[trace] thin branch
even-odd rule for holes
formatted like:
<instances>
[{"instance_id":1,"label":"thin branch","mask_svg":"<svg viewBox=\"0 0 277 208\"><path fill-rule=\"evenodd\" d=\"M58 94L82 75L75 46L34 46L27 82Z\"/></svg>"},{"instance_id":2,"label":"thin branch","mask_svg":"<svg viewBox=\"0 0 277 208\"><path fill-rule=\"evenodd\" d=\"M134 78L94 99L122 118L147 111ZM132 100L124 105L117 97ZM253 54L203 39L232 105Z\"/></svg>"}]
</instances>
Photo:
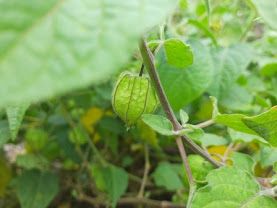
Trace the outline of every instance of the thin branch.
<instances>
[{"instance_id":1,"label":"thin branch","mask_svg":"<svg viewBox=\"0 0 277 208\"><path fill-rule=\"evenodd\" d=\"M214 122L212 119L210 120L208 120L204 122L200 123L196 125L198 128L204 128L213 124Z\"/></svg>"},{"instance_id":2,"label":"thin branch","mask_svg":"<svg viewBox=\"0 0 277 208\"><path fill-rule=\"evenodd\" d=\"M234 145L233 141L232 143L230 143L225 151L223 156L224 158L225 161L227 157L228 159L228 156L232 151Z\"/></svg>"},{"instance_id":3,"label":"thin branch","mask_svg":"<svg viewBox=\"0 0 277 208\"><path fill-rule=\"evenodd\" d=\"M194 182L192 174L190 167L188 163L187 157L184 146L182 140L181 136L177 136L175 137L178 148L182 159L184 164L188 179L190 188L192 188L194 186Z\"/></svg>"},{"instance_id":4,"label":"thin branch","mask_svg":"<svg viewBox=\"0 0 277 208\"><path fill-rule=\"evenodd\" d=\"M232 151L235 152L236 151L241 147L242 143L243 142L240 142L238 143L234 146Z\"/></svg>"},{"instance_id":5,"label":"thin branch","mask_svg":"<svg viewBox=\"0 0 277 208\"><path fill-rule=\"evenodd\" d=\"M154 207L173 208L186 208L186 206L184 205L180 205L176 204L166 201L162 201L154 200L146 198L128 197L124 197L126 198L121 198L117 203L117 205L145 205L150 207ZM106 205L106 202L102 200L85 195L79 195L78 200L87 202L95 206L96 205Z\"/></svg>"},{"instance_id":6,"label":"thin branch","mask_svg":"<svg viewBox=\"0 0 277 208\"><path fill-rule=\"evenodd\" d=\"M147 181L150 168L149 151L148 145L145 142L144 146L145 160L145 164L143 177L140 188L138 195L138 198L143 198L144 194L144 192Z\"/></svg>"}]
</instances>

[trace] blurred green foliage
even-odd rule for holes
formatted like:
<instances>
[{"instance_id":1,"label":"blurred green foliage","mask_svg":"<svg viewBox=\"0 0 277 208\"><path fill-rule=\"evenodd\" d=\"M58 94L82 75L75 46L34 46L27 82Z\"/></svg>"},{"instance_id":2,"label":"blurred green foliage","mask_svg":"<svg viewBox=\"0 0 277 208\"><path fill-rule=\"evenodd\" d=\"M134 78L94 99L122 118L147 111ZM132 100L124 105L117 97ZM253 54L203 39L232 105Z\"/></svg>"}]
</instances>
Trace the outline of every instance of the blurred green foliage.
<instances>
[{"instance_id":1,"label":"blurred green foliage","mask_svg":"<svg viewBox=\"0 0 277 208\"><path fill-rule=\"evenodd\" d=\"M218 203L225 197L235 201L234 207L238 207L261 191L255 177L270 178L276 174L277 149L276 144L277 67L276 2L269 0L212 0L181 0L170 15L175 2L169 0L141 1L141 6L125 1L54 1L27 1L12 0L0 2L0 108L0 207L11 208L67 208L107 206L122 207L128 201L128 207L142 207L136 203L139 196L151 199L154 204L165 200L185 207L189 197L189 184L172 134L176 134L168 120L164 118L162 108L158 108L155 115L146 115L127 131L125 124L113 111L111 100L112 90L118 74L126 70L139 75L141 64L141 58L136 46L139 35L144 32L152 51L159 50L155 57L156 65L165 91L176 116L189 131L183 132L217 160L229 166L217 170L201 157L187 148L188 160L197 188L191 207L201 208L210 203L212 207L232 207L228 202ZM276 201L266 196L259 196L245 206L249 208L260 207L263 203L269 208L276 208ZM210 120L215 123L202 130L197 124ZM264 186L270 188L274 185L266 180ZM103 12L102 21L94 17ZM21 17L13 18L19 12ZM229 188L235 184L236 189ZM152 207L146 203L144 207ZM167 17L166 21L158 26Z\"/></svg>"}]
</instances>

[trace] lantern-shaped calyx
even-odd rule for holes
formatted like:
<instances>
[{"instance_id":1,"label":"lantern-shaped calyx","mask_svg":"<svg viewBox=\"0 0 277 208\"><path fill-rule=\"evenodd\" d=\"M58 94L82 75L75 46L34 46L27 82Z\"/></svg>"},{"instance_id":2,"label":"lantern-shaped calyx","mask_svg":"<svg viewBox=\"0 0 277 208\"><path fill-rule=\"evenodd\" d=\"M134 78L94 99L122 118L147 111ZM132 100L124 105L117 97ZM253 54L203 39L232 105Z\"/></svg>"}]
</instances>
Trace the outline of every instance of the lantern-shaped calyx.
<instances>
[{"instance_id":1,"label":"lantern-shaped calyx","mask_svg":"<svg viewBox=\"0 0 277 208\"><path fill-rule=\"evenodd\" d=\"M114 110L121 119L126 122L127 126L130 126L137 122L143 114L151 113L157 108L158 102L155 92L151 85L149 78L142 76L134 75L128 72L124 72L120 74L120 75L114 87L112 95L112 103Z\"/></svg>"}]
</instances>

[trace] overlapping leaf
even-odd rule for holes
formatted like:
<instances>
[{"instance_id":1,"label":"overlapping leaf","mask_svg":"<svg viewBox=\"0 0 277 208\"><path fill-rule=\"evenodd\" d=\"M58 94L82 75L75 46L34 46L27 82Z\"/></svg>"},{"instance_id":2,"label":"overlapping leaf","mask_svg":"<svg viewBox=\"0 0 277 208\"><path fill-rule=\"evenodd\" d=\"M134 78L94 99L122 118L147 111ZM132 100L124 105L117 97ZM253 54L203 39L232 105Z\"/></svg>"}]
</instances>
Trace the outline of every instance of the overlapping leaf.
<instances>
[{"instance_id":1,"label":"overlapping leaf","mask_svg":"<svg viewBox=\"0 0 277 208\"><path fill-rule=\"evenodd\" d=\"M268 207L272 207L272 208L277 206L277 202L273 199L267 196L259 195L260 191L259 185L251 175L245 171L232 167L227 166L222 168L211 171L207 177L208 185L204 187L197 190L192 201L191 208L240 208L245 208Z\"/></svg>"},{"instance_id":2,"label":"overlapping leaf","mask_svg":"<svg viewBox=\"0 0 277 208\"><path fill-rule=\"evenodd\" d=\"M213 66L212 59L207 48L199 42L195 40L190 40L188 42L192 49L194 58L194 61L192 65L187 67L182 70L179 68L168 64L164 54L158 54L158 69L161 80L165 91L174 111L178 111L184 106L199 96L208 88L212 81L213 71Z\"/></svg>"},{"instance_id":3,"label":"overlapping leaf","mask_svg":"<svg viewBox=\"0 0 277 208\"><path fill-rule=\"evenodd\" d=\"M46 173L41 172L37 170L30 170L22 173L22 175L18 178L16 183L17 185L17 194L19 198L21 205L22 208L46 208L58 191L58 180L56 176L51 173L46 172Z\"/></svg>"},{"instance_id":4,"label":"overlapping leaf","mask_svg":"<svg viewBox=\"0 0 277 208\"><path fill-rule=\"evenodd\" d=\"M123 63L127 61L137 43L140 33L157 24L174 8L177 0L145 0L141 1L109 0L51 0L43 1L31 0L27 1L15 0L0 1L0 46L0 107L24 101L35 101L40 100L75 89L100 82L108 78L111 74L116 72ZM130 24L135 26L130 30Z\"/></svg>"},{"instance_id":5,"label":"overlapping leaf","mask_svg":"<svg viewBox=\"0 0 277 208\"><path fill-rule=\"evenodd\" d=\"M266 140L272 145L276 147L277 145L277 106L275 106L266 112L256 116L252 117L247 117L243 118L243 120L244 124L256 132L262 137Z\"/></svg>"},{"instance_id":6,"label":"overlapping leaf","mask_svg":"<svg viewBox=\"0 0 277 208\"><path fill-rule=\"evenodd\" d=\"M236 80L247 66L251 59L251 51L248 46L241 44L231 45L229 48L222 48L218 50L215 49L211 51L213 56L214 68L214 79L211 85L208 90L209 93L214 96L221 101L227 94Z\"/></svg>"}]
</instances>

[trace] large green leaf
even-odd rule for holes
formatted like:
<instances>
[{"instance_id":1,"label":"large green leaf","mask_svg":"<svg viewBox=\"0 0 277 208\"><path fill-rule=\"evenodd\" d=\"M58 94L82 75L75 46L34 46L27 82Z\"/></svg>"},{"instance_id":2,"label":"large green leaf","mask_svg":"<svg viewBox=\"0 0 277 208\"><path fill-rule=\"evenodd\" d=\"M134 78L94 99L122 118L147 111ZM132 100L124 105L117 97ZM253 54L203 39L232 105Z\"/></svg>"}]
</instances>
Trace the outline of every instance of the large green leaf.
<instances>
[{"instance_id":1,"label":"large green leaf","mask_svg":"<svg viewBox=\"0 0 277 208\"><path fill-rule=\"evenodd\" d=\"M24 115L29 105L27 104L23 104L19 106L11 106L6 108L7 117L8 117L10 131L12 139L16 139L14 138L16 137L20 126Z\"/></svg>"},{"instance_id":2,"label":"large green leaf","mask_svg":"<svg viewBox=\"0 0 277 208\"><path fill-rule=\"evenodd\" d=\"M116 203L120 197L124 194L127 189L128 183L128 175L124 169L114 166L107 166L102 173L103 174L103 178L105 185L107 191L110 199L112 202L113 207L115 207Z\"/></svg>"},{"instance_id":3,"label":"large green leaf","mask_svg":"<svg viewBox=\"0 0 277 208\"><path fill-rule=\"evenodd\" d=\"M21 204L21 208L46 208L47 206L52 200L57 193L59 188L58 187L58 178L54 175L51 173L46 172L46 173L41 172L37 170L30 170L22 173L22 174L17 180L17 195Z\"/></svg>"},{"instance_id":4,"label":"large green leaf","mask_svg":"<svg viewBox=\"0 0 277 208\"><path fill-rule=\"evenodd\" d=\"M200 155L196 155L192 154L188 156L188 162L191 168L191 171L194 179L198 181L204 181L209 172L214 169L214 167L202 157Z\"/></svg>"},{"instance_id":5,"label":"large green leaf","mask_svg":"<svg viewBox=\"0 0 277 208\"><path fill-rule=\"evenodd\" d=\"M252 142L268 145L269 145L269 143L261 137L257 135L250 134L244 133L237 131L234 130L230 128L228 128L228 132L232 141L236 143L239 142L249 143Z\"/></svg>"},{"instance_id":6,"label":"large green leaf","mask_svg":"<svg viewBox=\"0 0 277 208\"><path fill-rule=\"evenodd\" d=\"M184 187L181 179L180 178L172 165L172 164L165 162L161 162L155 170L153 174L153 177L156 185L165 187L168 190L173 191Z\"/></svg>"},{"instance_id":7,"label":"large green leaf","mask_svg":"<svg viewBox=\"0 0 277 208\"><path fill-rule=\"evenodd\" d=\"M32 153L28 154L18 155L16 158L16 162L17 166L22 167L26 169L36 169L44 170L48 168L49 168L49 162L44 156L37 154L33 154Z\"/></svg>"},{"instance_id":8,"label":"large green leaf","mask_svg":"<svg viewBox=\"0 0 277 208\"><path fill-rule=\"evenodd\" d=\"M214 79L211 85L208 90L209 93L214 96L220 101L224 98L232 87L232 86L240 75L250 62L251 58L251 51L246 45L240 44L230 46L229 48L221 48L217 50L215 49L211 51L213 56L214 64Z\"/></svg>"},{"instance_id":9,"label":"large green leaf","mask_svg":"<svg viewBox=\"0 0 277 208\"><path fill-rule=\"evenodd\" d=\"M179 110L184 106L199 96L208 88L212 81L213 69L212 59L207 48L199 42L195 40L191 40L187 42L191 45L194 57L194 63L190 66L187 67L182 70L177 67L169 65L166 60L164 54L158 54L158 68L159 74L167 96L172 107L175 112Z\"/></svg>"},{"instance_id":10,"label":"large green leaf","mask_svg":"<svg viewBox=\"0 0 277 208\"><path fill-rule=\"evenodd\" d=\"M225 138L221 136L215 135L217 134L205 133L204 136L199 139L200 144L206 147L211 146L227 145L228 144L228 140Z\"/></svg>"},{"instance_id":11,"label":"large green leaf","mask_svg":"<svg viewBox=\"0 0 277 208\"><path fill-rule=\"evenodd\" d=\"M277 29L277 21L276 23L277 15L277 10L276 1L272 0L262 0L264 1L258 0L251 0L256 7L259 13L265 21L266 22L273 28Z\"/></svg>"},{"instance_id":12,"label":"large green leaf","mask_svg":"<svg viewBox=\"0 0 277 208\"><path fill-rule=\"evenodd\" d=\"M246 126L242 120L245 116L241 114L219 114L221 115L217 115L214 119L215 123L219 123L231 128L237 131L246 133L251 134L257 135L257 133Z\"/></svg>"},{"instance_id":13,"label":"large green leaf","mask_svg":"<svg viewBox=\"0 0 277 208\"><path fill-rule=\"evenodd\" d=\"M260 189L259 185L251 175L245 171L232 167L227 166L211 171L207 177L208 185L202 188L198 189L194 196L191 204L191 208L240 208L272 207L272 208L277 206L277 202L269 197L260 195L257 194L260 193ZM271 206L264 206L269 205Z\"/></svg>"},{"instance_id":14,"label":"large green leaf","mask_svg":"<svg viewBox=\"0 0 277 208\"><path fill-rule=\"evenodd\" d=\"M259 115L252 117L247 117L243 118L243 121L247 127L248 126L251 129L258 133L258 134L266 140L272 145L276 147L277 147L277 106L274 106L268 111Z\"/></svg>"},{"instance_id":15,"label":"large green leaf","mask_svg":"<svg viewBox=\"0 0 277 208\"><path fill-rule=\"evenodd\" d=\"M93 164L91 167L91 173L94 179L96 186L100 191L104 191L107 192L112 203L113 207L115 207L116 203L120 197L124 194L127 188L128 184L128 176L125 170L119 167L114 166L110 166L104 167L99 164Z\"/></svg>"},{"instance_id":16,"label":"large green leaf","mask_svg":"<svg viewBox=\"0 0 277 208\"><path fill-rule=\"evenodd\" d=\"M261 149L260 152L260 160L261 166L262 168L270 166L274 164L277 160L277 148L273 147L269 147L269 146L262 145L260 149Z\"/></svg>"},{"instance_id":17,"label":"large green leaf","mask_svg":"<svg viewBox=\"0 0 277 208\"><path fill-rule=\"evenodd\" d=\"M233 152L231 156L231 157L233 161L233 166L246 171L251 174L254 175L254 167L256 163L254 159L250 156L249 155L238 152Z\"/></svg>"},{"instance_id":18,"label":"large green leaf","mask_svg":"<svg viewBox=\"0 0 277 208\"><path fill-rule=\"evenodd\" d=\"M177 0L143 0L139 1L109 0L38 0L23 1L19 0L10 0L8 1L0 1L0 11L1 15L0 22L0 87L1 107L23 101L37 101L75 89L100 82L108 78L120 68L127 60L136 45L140 34L149 28L157 24L166 17L176 4ZM134 26L130 30L130 25Z\"/></svg>"},{"instance_id":19,"label":"large green leaf","mask_svg":"<svg viewBox=\"0 0 277 208\"><path fill-rule=\"evenodd\" d=\"M192 64L193 64L193 54L189 45L187 45L181 40L176 38L173 38L166 40L164 43L165 50L168 61L169 64L180 68L182 69Z\"/></svg>"},{"instance_id":20,"label":"large green leaf","mask_svg":"<svg viewBox=\"0 0 277 208\"><path fill-rule=\"evenodd\" d=\"M223 106L225 106L229 109L237 111L245 111L250 109L253 107L249 104L251 103L253 99L253 95L243 87L237 84L234 84L225 97L221 100L220 104Z\"/></svg>"},{"instance_id":21,"label":"large green leaf","mask_svg":"<svg viewBox=\"0 0 277 208\"><path fill-rule=\"evenodd\" d=\"M261 74L264 76L270 76L274 75L277 71L277 62L272 62L274 63L269 63L261 67Z\"/></svg>"}]
</instances>

